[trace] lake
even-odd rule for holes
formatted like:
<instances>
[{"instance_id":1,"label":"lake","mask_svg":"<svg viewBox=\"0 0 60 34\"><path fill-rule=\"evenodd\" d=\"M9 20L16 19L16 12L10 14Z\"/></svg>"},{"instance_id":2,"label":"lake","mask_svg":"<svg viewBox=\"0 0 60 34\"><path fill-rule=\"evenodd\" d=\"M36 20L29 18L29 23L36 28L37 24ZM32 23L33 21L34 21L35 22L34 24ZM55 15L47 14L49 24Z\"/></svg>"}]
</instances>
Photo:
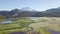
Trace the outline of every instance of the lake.
<instances>
[{"instance_id":1,"label":"lake","mask_svg":"<svg viewBox=\"0 0 60 34\"><path fill-rule=\"evenodd\" d=\"M1 22L0 23L4 24L9 23L13 23L13 21L11 20L5 20Z\"/></svg>"}]
</instances>

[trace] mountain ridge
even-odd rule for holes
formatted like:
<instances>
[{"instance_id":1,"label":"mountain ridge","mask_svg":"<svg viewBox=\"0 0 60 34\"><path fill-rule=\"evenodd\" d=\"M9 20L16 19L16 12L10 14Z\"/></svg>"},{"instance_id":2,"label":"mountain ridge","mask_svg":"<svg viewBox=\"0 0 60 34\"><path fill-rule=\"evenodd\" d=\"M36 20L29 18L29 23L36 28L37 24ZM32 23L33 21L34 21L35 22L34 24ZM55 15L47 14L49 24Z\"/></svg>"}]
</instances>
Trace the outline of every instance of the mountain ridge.
<instances>
[{"instance_id":1,"label":"mountain ridge","mask_svg":"<svg viewBox=\"0 0 60 34\"><path fill-rule=\"evenodd\" d=\"M26 7L19 10L20 9L14 9L10 11L0 11L0 14L3 15L8 18L15 17L60 17L60 8L59 7L57 8L49 9L45 11L38 11L28 7Z\"/></svg>"}]
</instances>

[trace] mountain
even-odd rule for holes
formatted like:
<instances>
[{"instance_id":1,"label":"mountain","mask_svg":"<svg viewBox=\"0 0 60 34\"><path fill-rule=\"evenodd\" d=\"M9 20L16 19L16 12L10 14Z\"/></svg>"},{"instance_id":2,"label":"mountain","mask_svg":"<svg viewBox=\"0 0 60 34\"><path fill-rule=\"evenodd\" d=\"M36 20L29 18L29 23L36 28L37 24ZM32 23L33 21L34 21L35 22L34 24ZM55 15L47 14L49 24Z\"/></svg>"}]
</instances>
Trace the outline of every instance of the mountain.
<instances>
[{"instance_id":1,"label":"mountain","mask_svg":"<svg viewBox=\"0 0 60 34\"><path fill-rule=\"evenodd\" d=\"M43 12L46 13L43 15L50 17L60 17L60 7L56 8L49 9Z\"/></svg>"},{"instance_id":2,"label":"mountain","mask_svg":"<svg viewBox=\"0 0 60 34\"><path fill-rule=\"evenodd\" d=\"M43 13L32 9L28 7L26 7L19 10L20 9L14 9L10 11L0 11L0 14L6 16L7 18L16 17L40 17L44 15L42 15Z\"/></svg>"},{"instance_id":3,"label":"mountain","mask_svg":"<svg viewBox=\"0 0 60 34\"><path fill-rule=\"evenodd\" d=\"M2 15L6 17L6 18L10 18L21 17L60 17L60 7L56 8L49 9L45 11L38 11L28 7L26 7L19 10L20 9L14 9L10 11L0 11L0 15Z\"/></svg>"},{"instance_id":4,"label":"mountain","mask_svg":"<svg viewBox=\"0 0 60 34\"><path fill-rule=\"evenodd\" d=\"M37 11L33 9L28 7L26 7L19 10L24 11Z\"/></svg>"},{"instance_id":5,"label":"mountain","mask_svg":"<svg viewBox=\"0 0 60 34\"><path fill-rule=\"evenodd\" d=\"M19 16L22 17L38 17L42 16L42 14L41 16L42 12L40 12L28 7L27 7L20 9L20 11Z\"/></svg>"},{"instance_id":6,"label":"mountain","mask_svg":"<svg viewBox=\"0 0 60 34\"><path fill-rule=\"evenodd\" d=\"M3 15L8 18L13 16L11 15L14 15L14 12L12 11L0 11L0 14Z\"/></svg>"}]
</instances>

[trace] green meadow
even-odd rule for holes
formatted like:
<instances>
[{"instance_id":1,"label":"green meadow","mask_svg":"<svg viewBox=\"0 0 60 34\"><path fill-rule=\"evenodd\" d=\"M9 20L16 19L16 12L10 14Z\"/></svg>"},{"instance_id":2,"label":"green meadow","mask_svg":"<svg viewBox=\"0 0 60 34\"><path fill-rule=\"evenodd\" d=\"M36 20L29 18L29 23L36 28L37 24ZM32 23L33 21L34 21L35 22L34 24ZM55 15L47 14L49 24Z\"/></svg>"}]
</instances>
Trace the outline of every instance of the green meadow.
<instances>
[{"instance_id":1,"label":"green meadow","mask_svg":"<svg viewBox=\"0 0 60 34\"><path fill-rule=\"evenodd\" d=\"M25 32L28 34L32 34L31 33L35 32L35 34L51 34L51 33L47 31L50 29L55 31L59 31L60 33L60 18L56 17L37 17L37 19L33 20L29 18L31 18L33 17L28 18L30 17L28 17L23 19L14 20L13 23L1 24L0 27L0 34L9 34L13 32L22 32L20 31ZM35 16L34 18L36 18ZM1 20L0 19L0 21L1 21Z\"/></svg>"}]
</instances>

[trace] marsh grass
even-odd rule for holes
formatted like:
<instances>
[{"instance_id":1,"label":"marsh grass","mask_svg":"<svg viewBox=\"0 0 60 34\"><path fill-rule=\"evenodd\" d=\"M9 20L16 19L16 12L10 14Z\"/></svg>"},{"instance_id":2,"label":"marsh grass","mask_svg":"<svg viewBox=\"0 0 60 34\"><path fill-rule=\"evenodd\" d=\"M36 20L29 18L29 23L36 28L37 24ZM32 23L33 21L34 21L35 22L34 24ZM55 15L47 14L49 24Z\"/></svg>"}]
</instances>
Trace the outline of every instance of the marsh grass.
<instances>
[{"instance_id":1,"label":"marsh grass","mask_svg":"<svg viewBox=\"0 0 60 34\"><path fill-rule=\"evenodd\" d=\"M0 34L10 34L10 33L16 33L17 32L17 33L20 33L21 31L27 34L33 34L34 33L34 34L50 34L50 32L48 32L48 28L55 31L60 31L60 18L45 18L45 17L44 18L39 18L39 19L37 19L37 21L35 22L29 19L21 19L21 20L20 19L15 21L15 20L13 24L4 24L4 25L0 25ZM27 26L33 27L33 30L31 30L30 31L28 29ZM20 25L20 24L23 24L23 25ZM47 27L47 28L44 28L44 27ZM27 24L28 24L28 25ZM27 25L27 26L26 25Z\"/></svg>"}]
</instances>

